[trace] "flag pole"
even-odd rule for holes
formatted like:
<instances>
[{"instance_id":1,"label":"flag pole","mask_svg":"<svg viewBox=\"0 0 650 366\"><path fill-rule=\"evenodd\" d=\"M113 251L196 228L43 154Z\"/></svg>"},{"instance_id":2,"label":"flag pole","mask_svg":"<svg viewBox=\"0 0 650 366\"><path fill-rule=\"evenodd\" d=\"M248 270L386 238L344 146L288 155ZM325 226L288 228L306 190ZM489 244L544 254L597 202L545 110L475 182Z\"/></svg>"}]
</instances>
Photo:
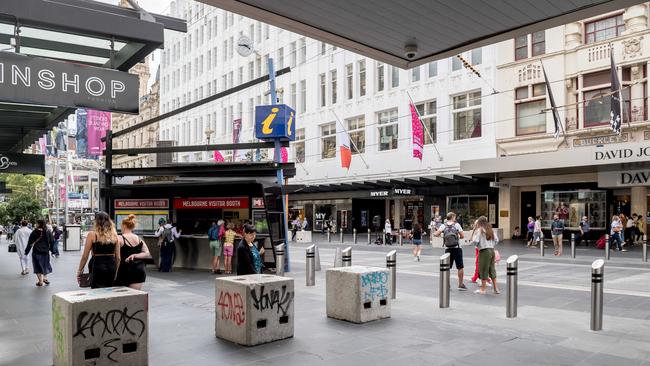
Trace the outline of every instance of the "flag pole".
<instances>
[{"instance_id":1,"label":"flag pole","mask_svg":"<svg viewBox=\"0 0 650 366\"><path fill-rule=\"evenodd\" d=\"M428 136L429 136L433 146L438 156L438 161L443 161L443 159L435 143L435 139L434 139L426 125L422 121L422 119L417 108L414 108L418 117L418 119L423 127ZM407 95L408 96L411 103L415 106L413 100L408 91L406 91Z\"/></svg>"},{"instance_id":2,"label":"flag pole","mask_svg":"<svg viewBox=\"0 0 650 366\"><path fill-rule=\"evenodd\" d=\"M356 151L366 167L366 169L370 169L368 164L365 160L362 154L359 150L343 124L333 109L332 112L335 117L337 121L341 126L344 133L347 134L351 144L355 151Z\"/></svg>"},{"instance_id":3,"label":"flag pole","mask_svg":"<svg viewBox=\"0 0 650 366\"><path fill-rule=\"evenodd\" d=\"M545 84L547 89L547 94L551 102L551 106L550 110L552 111L554 123L556 130L559 126L559 131L561 131L563 138L563 142L569 147L569 146L564 128L564 124L560 118L558 109L555 105L554 99L551 88L550 83L546 74L542 59L540 59L540 64L541 64L545 80ZM544 113L543 109L540 113Z\"/></svg>"}]
</instances>

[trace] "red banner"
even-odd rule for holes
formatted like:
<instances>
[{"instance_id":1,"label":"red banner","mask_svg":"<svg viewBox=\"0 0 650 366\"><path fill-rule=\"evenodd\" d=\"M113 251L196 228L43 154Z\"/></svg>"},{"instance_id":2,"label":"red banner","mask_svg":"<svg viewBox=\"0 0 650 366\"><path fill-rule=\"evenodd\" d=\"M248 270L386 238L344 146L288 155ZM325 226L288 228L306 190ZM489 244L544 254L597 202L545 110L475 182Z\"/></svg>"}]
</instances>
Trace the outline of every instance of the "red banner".
<instances>
[{"instance_id":1,"label":"red banner","mask_svg":"<svg viewBox=\"0 0 650 366\"><path fill-rule=\"evenodd\" d=\"M125 209L129 208L134 209L149 209L156 208L169 209L169 199L115 199L114 203L115 209Z\"/></svg>"},{"instance_id":2,"label":"red banner","mask_svg":"<svg viewBox=\"0 0 650 366\"><path fill-rule=\"evenodd\" d=\"M105 142L101 142L101 138L105 137L107 130L110 130L111 124L111 113L102 111L87 109L87 127L88 139L87 152L89 156L101 156L105 147Z\"/></svg>"},{"instance_id":3,"label":"red banner","mask_svg":"<svg viewBox=\"0 0 650 366\"><path fill-rule=\"evenodd\" d=\"M178 210L187 209L244 209L249 207L249 200L245 197L238 197L236 198L175 198L173 207Z\"/></svg>"}]
</instances>

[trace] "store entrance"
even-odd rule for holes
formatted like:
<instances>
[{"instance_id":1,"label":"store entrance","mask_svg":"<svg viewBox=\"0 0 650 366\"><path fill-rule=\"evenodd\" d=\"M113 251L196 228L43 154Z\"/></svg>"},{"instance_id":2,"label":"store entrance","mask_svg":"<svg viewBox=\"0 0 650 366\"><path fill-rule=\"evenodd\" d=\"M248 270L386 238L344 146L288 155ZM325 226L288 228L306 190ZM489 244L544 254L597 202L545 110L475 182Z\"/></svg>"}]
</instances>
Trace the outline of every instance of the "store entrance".
<instances>
[{"instance_id":1,"label":"store entrance","mask_svg":"<svg viewBox=\"0 0 650 366\"><path fill-rule=\"evenodd\" d=\"M535 191L525 191L521 192L520 223L520 232L525 234L529 216L535 218L537 210L536 208L537 192Z\"/></svg>"}]
</instances>

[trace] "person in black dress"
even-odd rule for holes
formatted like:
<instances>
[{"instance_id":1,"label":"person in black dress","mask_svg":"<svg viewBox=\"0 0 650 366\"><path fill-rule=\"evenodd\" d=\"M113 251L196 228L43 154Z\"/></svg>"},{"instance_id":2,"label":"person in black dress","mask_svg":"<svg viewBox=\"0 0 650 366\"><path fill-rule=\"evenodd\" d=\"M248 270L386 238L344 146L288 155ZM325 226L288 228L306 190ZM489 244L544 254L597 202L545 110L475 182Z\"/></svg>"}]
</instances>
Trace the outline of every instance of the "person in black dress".
<instances>
[{"instance_id":1,"label":"person in black dress","mask_svg":"<svg viewBox=\"0 0 650 366\"><path fill-rule=\"evenodd\" d=\"M28 240L28 244L25 250L25 255L29 255L30 249L32 252L32 260L34 271L38 279L36 286L50 285L47 275L52 272L52 268L50 264L50 254L53 250L53 246L54 240L50 231L48 231L44 220L38 220L36 229L31 233Z\"/></svg>"},{"instance_id":2,"label":"person in black dress","mask_svg":"<svg viewBox=\"0 0 650 366\"><path fill-rule=\"evenodd\" d=\"M93 231L88 233L77 273L77 281L80 282L81 275L91 253L92 257L89 264L89 269L92 274L91 288L101 288L113 286L120 261L120 248L117 233L113 222L106 212L98 212L95 216Z\"/></svg>"},{"instance_id":3,"label":"person in black dress","mask_svg":"<svg viewBox=\"0 0 650 366\"><path fill-rule=\"evenodd\" d=\"M146 278L145 265L142 259L147 259L151 258L147 245L133 232L136 225L136 219L135 215L130 215L121 222L121 234L118 239L120 246L120 253L121 261L115 284L118 286L127 286L137 290L141 290Z\"/></svg>"}]
</instances>

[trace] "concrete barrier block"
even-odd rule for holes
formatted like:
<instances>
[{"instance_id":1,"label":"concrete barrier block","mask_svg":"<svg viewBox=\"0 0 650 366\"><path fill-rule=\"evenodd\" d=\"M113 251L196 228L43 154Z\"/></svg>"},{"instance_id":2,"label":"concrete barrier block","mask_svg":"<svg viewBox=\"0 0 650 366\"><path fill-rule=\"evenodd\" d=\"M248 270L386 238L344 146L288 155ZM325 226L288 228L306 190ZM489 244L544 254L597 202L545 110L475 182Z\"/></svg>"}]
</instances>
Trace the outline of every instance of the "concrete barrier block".
<instances>
[{"instance_id":1,"label":"concrete barrier block","mask_svg":"<svg viewBox=\"0 0 650 366\"><path fill-rule=\"evenodd\" d=\"M363 323L379 319L389 318L391 309L389 287L388 282L389 274L387 269L382 268L359 266L334 268L326 270L326 301L327 317L358 323Z\"/></svg>"},{"instance_id":2,"label":"concrete barrier block","mask_svg":"<svg viewBox=\"0 0 650 366\"><path fill-rule=\"evenodd\" d=\"M292 337L294 333L294 310L293 306L294 294L294 282L292 278L269 275L248 275L226 278L219 278L215 280L215 331L216 337L228 340L241 345L252 346Z\"/></svg>"},{"instance_id":3,"label":"concrete barrier block","mask_svg":"<svg viewBox=\"0 0 650 366\"><path fill-rule=\"evenodd\" d=\"M53 348L54 366L91 365L148 365L148 293L124 287L113 287L108 288L83 290L57 293L52 298Z\"/></svg>"}]
</instances>

